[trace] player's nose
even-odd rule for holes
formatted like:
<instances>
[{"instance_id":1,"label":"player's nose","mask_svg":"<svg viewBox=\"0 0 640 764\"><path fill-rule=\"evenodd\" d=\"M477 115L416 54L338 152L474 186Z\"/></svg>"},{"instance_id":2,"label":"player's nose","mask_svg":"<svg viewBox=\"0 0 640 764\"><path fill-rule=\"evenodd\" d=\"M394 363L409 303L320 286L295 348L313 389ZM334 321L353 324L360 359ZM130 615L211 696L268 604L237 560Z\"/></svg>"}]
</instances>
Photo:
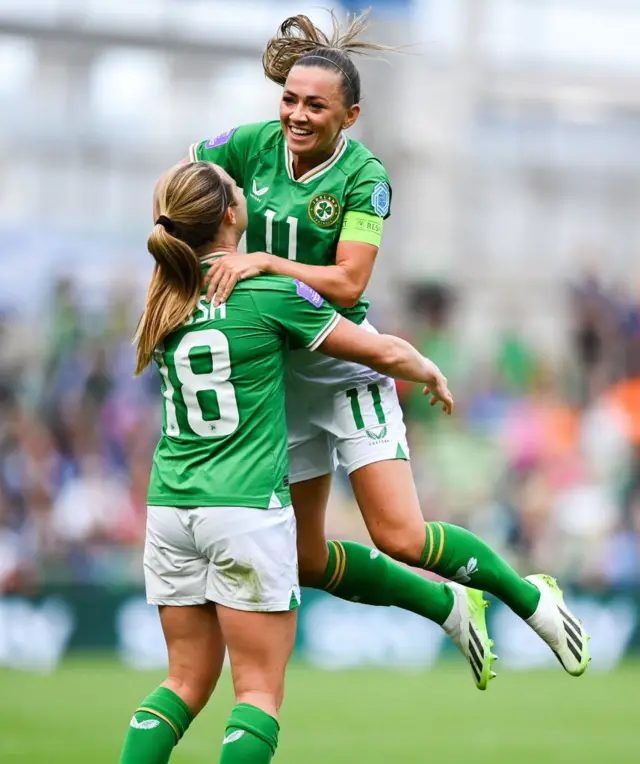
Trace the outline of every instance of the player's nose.
<instances>
[{"instance_id":1,"label":"player's nose","mask_svg":"<svg viewBox=\"0 0 640 764\"><path fill-rule=\"evenodd\" d=\"M289 117L289 121L295 124L300 124L304 123L308 121L304 106L300 104L296 104Z\"/></svg>"}]
</instances>

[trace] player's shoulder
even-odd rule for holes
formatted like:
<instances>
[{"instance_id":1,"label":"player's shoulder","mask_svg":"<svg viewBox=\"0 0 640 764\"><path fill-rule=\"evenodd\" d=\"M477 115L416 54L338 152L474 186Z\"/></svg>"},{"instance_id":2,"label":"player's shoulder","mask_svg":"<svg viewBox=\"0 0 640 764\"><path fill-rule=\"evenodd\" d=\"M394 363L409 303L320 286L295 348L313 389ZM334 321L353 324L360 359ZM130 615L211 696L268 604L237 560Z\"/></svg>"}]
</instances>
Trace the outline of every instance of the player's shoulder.
<instances>
[{"instance_id":1,"label":"player's shoulder","mask_svg":"<svg viewBox=\"0 0 640 764\"><path fill-rule=\"evenodd\" d=\"M198 146L203 151L220 148L226 144L231 144L246 151L257 153L273 144L277 143L278 137L282 135L279 120L272 120L242 124L232 128L215 137L202 142Z\"/></svg>"},{"instance_id":2,"label":"player's shoulder","mask_svg":"<svg viewBox=\"0 0 640 764\"><path fill-rule=\"evenodd\" d=\"M273 299L275 295L283 298L290 296L296 296L309 302L316 307L321 307L324 301L319 293L303 281L286 276L278 275L265 275L241 282L235 288L242 287L253 295L258 302L262 299Z\"/></svg>"},{"instance_id":3,"label":"player's shoulder","mask_svg":"<svg viewBox=\"0 0 640 764\"><path fill-rule=\"evenodd\" d=\"M295 281L291 277L279 275L263 275L241 282L237 285L234 291L240 289L246 294L256 293L283 292L288 292L295 291Z\"/></svg>"},{"instance_id":4,"label":"player's shoulder","mask_svg":"<svg viewBox=\"0 0 640 764\"><path fill-rule=\"evenodd\" d=\"M242 131L237 140L248 141L251 153L256 154L279 145L283 138L282 132L279 120L258 122L245 125L237 129Z\"/></svg>"},{"instance_id":5,"label":"player's shoulder","mask_svg":"<svg viewBox=\"0 0 640 764\"><path fill-rule=\"evenodd\" d=\"M373 179L388 179L386 170L381 160L372 151L359 141L349 139L344 166L347 170L347 174L353 179L370 177Z\"/></svg>"}]
</instances>

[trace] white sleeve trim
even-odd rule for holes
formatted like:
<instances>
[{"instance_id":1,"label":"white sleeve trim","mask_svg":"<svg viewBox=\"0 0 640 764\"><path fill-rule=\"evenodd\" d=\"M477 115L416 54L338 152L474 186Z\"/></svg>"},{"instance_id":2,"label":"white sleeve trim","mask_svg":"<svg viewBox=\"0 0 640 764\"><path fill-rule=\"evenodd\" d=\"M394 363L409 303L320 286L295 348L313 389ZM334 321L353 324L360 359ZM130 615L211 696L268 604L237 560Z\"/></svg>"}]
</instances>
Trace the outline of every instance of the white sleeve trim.
<instances>
[{"instance_id":1,"label":"white sleeve trim","mask_svg":"<svg viewBox=\"0 0 640 764\"><path fill-rule=\"evenodd\" d=\"M310 350L316 350L319 345L329 336L336 327L340 319L340 315L335 311L334 314L330 320L311 343L306 347Z\"/></svg>"},{"instance_id":2,"label":"white sleeve trim","mask_svg":"<svg viewBox=\"0 0 640 764\"><path fill-rule=\"evenodd\" d=\"M191 162L195 162L198 161L197 156L197 145L199 144L191 144L189 148L189 157Z\"/></svg>"}]
</instances>

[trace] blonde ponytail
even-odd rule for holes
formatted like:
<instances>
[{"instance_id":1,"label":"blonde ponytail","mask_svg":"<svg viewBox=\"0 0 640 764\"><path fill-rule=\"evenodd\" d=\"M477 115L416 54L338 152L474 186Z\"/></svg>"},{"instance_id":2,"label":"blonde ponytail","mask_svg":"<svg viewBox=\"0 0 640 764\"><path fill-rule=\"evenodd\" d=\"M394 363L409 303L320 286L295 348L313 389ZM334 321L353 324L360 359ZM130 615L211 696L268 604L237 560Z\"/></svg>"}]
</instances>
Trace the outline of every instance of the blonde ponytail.
<instances>
[{"instance_id":1,"label":"blonde ponytail","mask_svg":"<svg viewBox=\"0 0 640 764\"><path fill-rule=\"evenodd\" d=\"M148 239L147 246L156 263L147 294L145 309L133 339L137 347L136 375L142 373L152 359L155 349L170 333L183 324L195 307L203 286L203 274L197 250L214 241L228 206L233 203L232 188L222 180L214 166L207 162L197 162L175 167L158 189L156 201L160 214Z\"/></svg>"}]
</instances>

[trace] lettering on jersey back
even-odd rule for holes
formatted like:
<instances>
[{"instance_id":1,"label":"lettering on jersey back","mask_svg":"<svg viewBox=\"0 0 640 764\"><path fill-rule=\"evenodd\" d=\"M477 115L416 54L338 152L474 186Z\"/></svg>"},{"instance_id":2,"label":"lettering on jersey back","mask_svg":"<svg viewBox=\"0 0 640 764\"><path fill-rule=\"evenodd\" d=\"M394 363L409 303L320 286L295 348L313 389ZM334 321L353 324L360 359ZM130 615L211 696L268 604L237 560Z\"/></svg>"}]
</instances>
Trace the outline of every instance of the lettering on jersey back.
<instances>
[{"instance_id":1,"label":"lettering on jersey back","mask_svg":"<svg viewBox=\"0 0 640 764\"><path fill-rule=\"evenodd\" d=\"M226 303L218 306L214 307L212 303L208 303L203 295L201 296L191 316L186 320L184 325L187 326L211 320L221 320L226 318Z\"/></svg>"}]
</instances>

